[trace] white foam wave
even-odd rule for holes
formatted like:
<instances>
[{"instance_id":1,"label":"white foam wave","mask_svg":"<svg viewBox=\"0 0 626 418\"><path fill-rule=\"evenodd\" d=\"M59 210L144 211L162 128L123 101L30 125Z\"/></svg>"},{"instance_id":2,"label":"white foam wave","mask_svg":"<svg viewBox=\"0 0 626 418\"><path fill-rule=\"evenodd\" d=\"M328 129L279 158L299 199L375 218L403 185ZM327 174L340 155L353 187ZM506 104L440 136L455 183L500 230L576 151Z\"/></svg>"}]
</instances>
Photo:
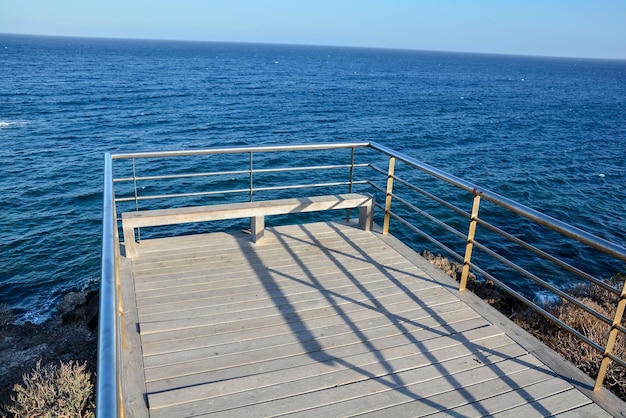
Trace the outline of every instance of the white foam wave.
<instances>
[{"instance_id":1,"label":"white foam wave","mask_svg":"<svg viewBox=\"0 0 626 418\"><path fill-rule=\"evenodd\" d=\"M11 126L12 124L12 123L4 121L0 121L0 128L6 128Z\"/></svg>"},{"instance_id":2,"label":"white foam wave","mask_svg":"<svg viewBox=\"0 0 626 418\"><path fill-rule=\"evenodd\" d=\"M541 306L547 306L555 304L559 302L560 298L555 294L546 290L542 290L544 291L539 291L535 293L534 298L535 303Z\"/></svg>"}]
</instances>

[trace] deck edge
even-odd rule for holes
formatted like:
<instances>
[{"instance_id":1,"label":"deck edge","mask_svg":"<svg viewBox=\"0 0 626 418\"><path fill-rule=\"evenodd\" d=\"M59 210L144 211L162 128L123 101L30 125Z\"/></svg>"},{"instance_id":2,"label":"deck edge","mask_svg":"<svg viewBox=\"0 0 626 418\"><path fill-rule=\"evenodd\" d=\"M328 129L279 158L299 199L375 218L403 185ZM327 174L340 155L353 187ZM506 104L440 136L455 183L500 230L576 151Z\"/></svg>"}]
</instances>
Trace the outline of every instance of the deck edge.
<instances>
[{"instance_id":1,"label":"deck edge","mask_svg":"<svg viewBox=\"0 0 626 418\"><path fill-rule=\"evenodd\" d=\"M457 282L425 259L412 249L391 234L382 235L382 228L375 224L373 228L372 233L430 276L434 280L439 281L443 288L451 292L491 323L501 328L510 338L529 352L558 374L593 402L613 416L618 417L626 417L626 403L614 394L604 387L598 391L593 391L594 380L574 365L491 306L471 291L459 291Z\"/></svg>"}]
</instances>

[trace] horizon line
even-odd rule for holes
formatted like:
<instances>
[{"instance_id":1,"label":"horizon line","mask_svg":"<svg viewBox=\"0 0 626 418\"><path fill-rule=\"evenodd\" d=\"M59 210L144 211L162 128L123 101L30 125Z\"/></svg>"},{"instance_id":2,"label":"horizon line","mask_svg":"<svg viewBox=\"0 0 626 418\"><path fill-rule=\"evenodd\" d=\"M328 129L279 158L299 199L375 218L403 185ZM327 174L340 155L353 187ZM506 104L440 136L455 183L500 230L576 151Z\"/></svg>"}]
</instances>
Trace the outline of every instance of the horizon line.
<instances>
[{"instance_id":1,"label":"horizon line","mask_svg":"<svg viewBox=\"0 0 626 418\"><path fill-rule=\"evenodd\" d=\"M626 61L626 57L622 58L612 57L592 57L561 55L528 54L520 53L496 52L472 51L447 50L425 49L394 47L351 45L325 44L307 43L274 42L217 40L195 39L152 38L146 37L107 36L85 35L75 35L43 34L12 32L0 32L0 36L14 36L37 37L106 40L135 41L176 42L202 43L254 45L295 46L309 47L366 49L400 51L440 53L478 55L504 56L534 58L548 58L561 59L603 61Z\"/></svg>"}]
</instances>

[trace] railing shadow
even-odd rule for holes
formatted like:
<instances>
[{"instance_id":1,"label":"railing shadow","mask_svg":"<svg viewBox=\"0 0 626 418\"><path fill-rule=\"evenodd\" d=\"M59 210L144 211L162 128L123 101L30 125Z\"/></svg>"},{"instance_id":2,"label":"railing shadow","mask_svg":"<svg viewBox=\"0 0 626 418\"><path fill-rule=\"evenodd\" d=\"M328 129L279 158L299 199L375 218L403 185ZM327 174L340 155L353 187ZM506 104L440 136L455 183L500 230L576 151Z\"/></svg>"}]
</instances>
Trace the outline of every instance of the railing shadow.
<instances>
[{"instance_id":1,"label":"railing shadow","mask_svg":"<svg viewBox=\"0 0 626 418\"><path fill-rule=\"evenodd\" d=\"M432 364L441 376L472 405L478 414L486 415L490 412L451 374L425 343L414 336L409 326L426 330L440 337L450 338L453 342L467 347L473 354L475 361L491 369L511 390L517 392L523 399L533 399L532 395L518 385L493 358L517 362L528 368L535 368L536 366L470 340L446 322L444 318L403 283L395 277L396 269L379 263L371 257L338 228L331 224L331 229L344 240L352 251L344 252L327 248L305 224L298 227L305 238L278 232L274 234L284 252L299 266L298 274L289 274L265 265L264 260L255 252L248 252L248 263L263 266L270 274L261 280L270 298L276 301L276 308L310 358L318 362L350 369L362 375L362 380L372 379L389 390L397 391L411 401L417 401L437 411L449 410L450 405L441 404L414 390L403 379L394 365L393 359L386 358L384 353L378 348L375 341L368 338L367 333L359 324L352 320L341 302L349 302L374 311L389 319L388 325L396 328L399 334ZM328 352L290 302L290 296L282 292L272 277L273 275L296 282L316 290L348 328L365 351L372 355L376 364L381 365L385 372L371 371L367 366L353 363L347 358L336 356ZM389 309L352 273L349 265L351 261L368 262L383 276L405 293L415 304L437 322L437 327L422 324ZM304 243L316 248L328 264L339 270L348 283L357 288L367 302L331 289L327 289L298 253L290 247L290 242ZM537 413L545 416L551 413L538 402L534 402L533 407ZM427 277L413 276L414 280L432 280ZM450 416L463 416L450 410ZM550 377L555 374L545 371Z\"/></svg>"}]
</instances>

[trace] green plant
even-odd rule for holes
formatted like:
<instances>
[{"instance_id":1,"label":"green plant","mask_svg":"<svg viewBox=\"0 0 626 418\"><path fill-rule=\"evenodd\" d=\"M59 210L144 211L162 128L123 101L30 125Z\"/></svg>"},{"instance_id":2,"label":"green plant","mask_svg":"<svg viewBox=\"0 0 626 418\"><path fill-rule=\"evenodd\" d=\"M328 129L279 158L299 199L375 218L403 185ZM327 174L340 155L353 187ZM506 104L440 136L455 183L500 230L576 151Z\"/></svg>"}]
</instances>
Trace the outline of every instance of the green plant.
<instances>
[{"instance_id":1,"label":"green plant","mask_svg":"<svg viewBox=\"0 0 626 418\"><path fill-rule=\"evenodd\" d=\"M91 381L91 373L86 370L86 364L79 364L72 361L68 363L51 364L41 367L41 359L30 374L24 374L23 379L23 384L15 384L14 393L11 397L11 403L5 407L6 411L16 417L93 417L93 385Z\"/></svg>"}]
</instances>

